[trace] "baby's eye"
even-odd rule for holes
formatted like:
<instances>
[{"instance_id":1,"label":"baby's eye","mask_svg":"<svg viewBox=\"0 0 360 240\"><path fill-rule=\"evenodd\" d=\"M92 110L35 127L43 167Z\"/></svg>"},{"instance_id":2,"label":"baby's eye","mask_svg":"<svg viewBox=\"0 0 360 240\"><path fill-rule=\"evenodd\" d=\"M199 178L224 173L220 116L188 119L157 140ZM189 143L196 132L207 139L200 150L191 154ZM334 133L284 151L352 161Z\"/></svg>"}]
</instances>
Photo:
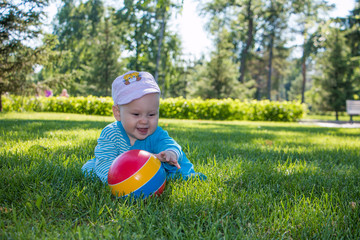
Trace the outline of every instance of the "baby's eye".
<instances>
[{"instance_id":1,"label":"baby's eye","mask_svg":"<svg viewBox=\"0 0 360 240\"><path fill-rule=\"evenodd\" d=\"M137 113L132 113L133 116L139 116L139 114Z\"/></svg>"}]
</instances>

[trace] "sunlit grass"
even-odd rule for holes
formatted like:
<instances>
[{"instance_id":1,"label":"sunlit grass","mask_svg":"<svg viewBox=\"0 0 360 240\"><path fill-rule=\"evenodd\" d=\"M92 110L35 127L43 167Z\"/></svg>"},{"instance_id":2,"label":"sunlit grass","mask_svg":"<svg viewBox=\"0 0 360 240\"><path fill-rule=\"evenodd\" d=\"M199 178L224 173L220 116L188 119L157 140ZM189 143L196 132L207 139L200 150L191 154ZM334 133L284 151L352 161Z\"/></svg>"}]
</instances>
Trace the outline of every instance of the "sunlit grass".
<instances>
[{"instance_id":1,"label":"sunlit grass","mask_svg":"<svg viewBox=\"0 0 360 240\"><path fill-rule=\"evenodd\" d=\"M182 146L184 151L194 164L196 170L209 176L207 181L169 181L161 197L140 201L123 200L112 197L108 188L98 181L91 181L83 177L79 168L89 159L93 157L97 139L102 129L113 121L113 117L104 117L69 114L34 113L9 113L0 115L0 180L2 184L0 195L1 238L30 239L40 238L61 239L203 239L312 239L360 239L360 129L328 128L302 125L297 123L197 121L160 119L160 125Z\"/></svg>"},{"instance_id":2,"label":"sunlit grass","mask_svg":"<svg viewBox=\"0 0 360 240\"><path fill-rule=\"evenodd\" d=\"M323 115L313 114L306 114L303 118L303 119L308 120L313 120L330 121L335 121L336 119L335 113L333 112L331 112L331 113ZM338 119L340 121L350 121L350 116L345 112L343 112L339 114ZM358 115L354 115L353 117L353 121L360 121L360 116Z\"/></svg>"}]
</instances>

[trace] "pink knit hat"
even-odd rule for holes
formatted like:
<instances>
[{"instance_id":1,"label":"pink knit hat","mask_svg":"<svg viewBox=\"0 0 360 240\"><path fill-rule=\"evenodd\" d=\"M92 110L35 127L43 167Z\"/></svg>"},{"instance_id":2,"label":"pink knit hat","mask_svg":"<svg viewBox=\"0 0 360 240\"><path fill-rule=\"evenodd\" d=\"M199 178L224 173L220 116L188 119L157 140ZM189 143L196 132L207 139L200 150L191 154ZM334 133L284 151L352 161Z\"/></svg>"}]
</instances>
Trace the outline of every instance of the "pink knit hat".
<instances>
[{"instance_id":1,"label":"pink knit hat","mask_svg":"<svg viewBox=\"0 0 360 240\"><path fill-rule=\"evenodd\" d=\"M112 97L115 105L123 105L131 102L147 94L154 93L160 93L159 87L154 78L150 73L146 72L130 71L116 78L112 84Z\"/></svg>"}]
</instances>

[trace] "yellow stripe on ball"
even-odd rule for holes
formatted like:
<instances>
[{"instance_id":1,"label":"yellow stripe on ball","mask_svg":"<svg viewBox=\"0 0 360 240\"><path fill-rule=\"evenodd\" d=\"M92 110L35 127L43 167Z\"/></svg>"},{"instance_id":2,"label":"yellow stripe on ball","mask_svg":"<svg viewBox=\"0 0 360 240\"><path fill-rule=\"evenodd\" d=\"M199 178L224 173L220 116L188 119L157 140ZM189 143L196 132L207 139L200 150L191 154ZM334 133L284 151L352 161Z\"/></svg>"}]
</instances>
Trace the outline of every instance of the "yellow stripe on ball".
<instances>
[{"instance_id":1,"label":"yellow stripe on ball","mask_svg":"<svg viewBox=\"0 0 360 240\"><path fill-rule=\"evenodd\" d=\"M116 196L121 197L119 196L124 196L140 188L141 187L153 177L157 172L161 166L161 162L153 156L150 156L149 160L140 168L137 172L127 179L117 184L109 185L113 194Z\"/></svg>"}]
</instances>

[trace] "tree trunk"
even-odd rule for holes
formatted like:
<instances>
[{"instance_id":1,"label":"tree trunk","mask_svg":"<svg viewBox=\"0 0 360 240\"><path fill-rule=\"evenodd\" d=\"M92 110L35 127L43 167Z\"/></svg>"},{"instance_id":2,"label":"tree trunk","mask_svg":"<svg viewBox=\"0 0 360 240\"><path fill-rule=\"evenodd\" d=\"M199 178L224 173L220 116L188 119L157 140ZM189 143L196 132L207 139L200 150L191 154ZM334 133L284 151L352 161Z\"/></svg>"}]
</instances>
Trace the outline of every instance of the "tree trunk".
<instances>
[{"instance_id":1,"label":"tree trunk","mask_svg":"<svg viewBox=\"0 0 360 240\"><path fill-rule=\"evenodd\" d=\"M256 98L259 102L261 99L261 88L258 82L258 81L257 79L256 93Z\"/></svg>"},{"instance_id":2,"label":"tree trunk","mask_svg":"<svg viewBox=\"0 0 360 240\"><path fill-rule=\"evenodd\" d=\"M110 46L109 39L109 31L106 30L105 33L105 39L106 51L105 49L106 53L106 58L108 58L109 57L108 52L109 44ZM106 83L110 83L111 79L110 81L109 64L106 64L105 69L104 78ZM109 91L109 87L108 89L106 86L105 91L106 96L108 96L112 94ZM106 20L106 24L107 25L107 22ZM109 60L105 61L108 62L108 61ZM106 26L106 28L108 27Z\"/></svg>"},{"instance_id":3,"label":"tree trunk","mask_svg":"<svg viewBox=\"0 0 360 240\"><path fill-rule=\"evenodd\" d=\"M0 112L3 112L2 101L2 92L0 92Z\"/></svg>"},{"instance_id":4,"label":"tree trunk","mask_svg":"<svg viewBox=\"0 0 360 240\"><path fill-rule=\"evenodd\" d=\"M134 67L135 65L134 70L136 71L140 71L139 68L139 60L140 44L139 42L136 42L136 47L135 60Z\"/></svg>"},{"instance_id":5,"label":"tree trunk","mask_svg":"<svg viewBox=\"0 0 360 240\"><path fill-rule=\"evenodd\" d=\"M165 17L166 13L164 8L164 12L162 18L161 28L159 38L157 53L156 63L155 74L155 78L156 82L158 82L159 72L159 65L161 57L161 52L162 44L164 36L165 26L166 22L165 21Z\"/></svg>"},{"instance_id":6,"label":"tree trunk","mask_svg":"<svg viewBox=\"0 0 360 240\"><path fill-rule=\"evenodd\" d=\"M248 1L247 10L247 18L248 22L247 37L246 43L244 48L242 49L241 56L240 71L239 82L243 83L244 81L245 72L246 66L246 61L248 53L248 52L253 41L253 13L251 8L252 2L252 0L250 0Z\"/></svg>"},{"instance_id":7,"label":"tree trunk","mask_svg":"<svg viewBox=\"0 0 360 240\"><path fill-rule=\"evenodd\" d=\"M269 58L268 69L269 67L268 73L267 90L268 99L271 101L271 85L272 67L273 50L274 34L272 31L270 38L269 53Z\"/></svg>"},{"instance_id":8,"label":"tree trunk","mask_svg":"<svg viewBox=\"0 0 360 240\"><path fill-rule=\"evenodd\" d=\"M301 95L302 93L301 103L305 103L305 96L306 80L306 62L305 62L306 60L304 55L303 54L302 67L302 76L303 80L302 85L302 90Z\"/></svg>"},{"instance_id":9,"label":"tree trunk","mask_svg":"<svg viewBox=\"0 0 360 240\"><path fill-rule=\"evenodd\" d=\"M303 33L304 40L303 47L302 66L302 80L303 78L302 86L302 90L301 94L302 98L301 99L301 103L305 103L305 97L306 79L306 73L307 69L306 62L307 55L306 50L306 46L305 46L307 42L307 28L305 23Z\"/></svg>"}]
</instances>

